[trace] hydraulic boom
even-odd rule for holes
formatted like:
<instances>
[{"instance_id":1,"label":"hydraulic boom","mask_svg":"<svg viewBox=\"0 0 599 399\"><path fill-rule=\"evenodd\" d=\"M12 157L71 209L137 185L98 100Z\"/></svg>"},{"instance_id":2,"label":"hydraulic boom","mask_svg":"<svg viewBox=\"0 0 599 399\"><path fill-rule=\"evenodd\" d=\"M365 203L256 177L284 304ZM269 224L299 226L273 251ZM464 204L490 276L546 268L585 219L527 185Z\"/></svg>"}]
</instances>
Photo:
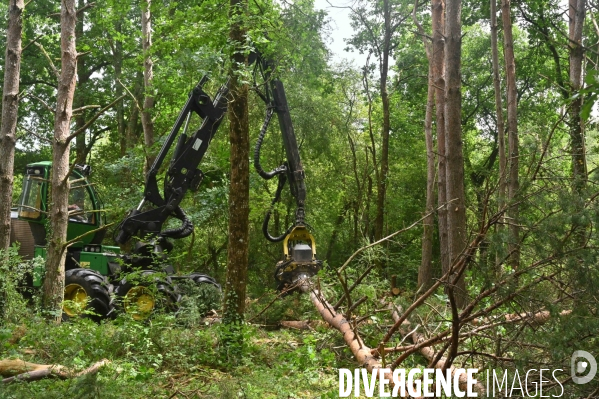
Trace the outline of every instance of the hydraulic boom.
<instances>
[{"instance_id":1,"label":"hydraulic boom","mask_svg":"<svg viewBox=\"0 0 599 399\"><path fill-rule=\"evenodd\" d=\"M278 177L278 186L270 207L266 213L262 228L265 238L272 242L283 242L283 259L276 264L275 278L279 284L279 289L284 289L294 285L303 279L313 276L321 269L322 263L316 256L316 243L305 220L305 208L306 194L305 175L294 130L283 84L280 80L272 77L273 65L259 55L255 66L254 77L258 75L262 77L261 88L256 85L255 90L265 103L267 107L266 116L254 150L254 166L260 176L267 180ZM260 163L260 150L273 114L277 115L278 120L286 155L286 160L283 164L269 172L264 171ZM268 230L269 221L273 207L279 201L286 182L289 182L291 193L295 200L296 206L294 223L281 236L272 236Z\"/></svg>"}]
</instances>

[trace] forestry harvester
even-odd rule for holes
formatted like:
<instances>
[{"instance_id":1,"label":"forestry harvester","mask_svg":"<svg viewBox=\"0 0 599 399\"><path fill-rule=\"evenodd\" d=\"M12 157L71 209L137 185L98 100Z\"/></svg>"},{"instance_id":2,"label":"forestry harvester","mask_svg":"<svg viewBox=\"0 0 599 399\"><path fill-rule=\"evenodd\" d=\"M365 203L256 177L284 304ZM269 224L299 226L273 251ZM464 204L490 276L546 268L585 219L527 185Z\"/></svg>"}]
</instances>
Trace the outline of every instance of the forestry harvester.
<instances>
[{"instance_id":1,"label":"forestry harvester","mask_svg":"<svg viewBox=\"0 0 599 399\"><path fill-rule=\"evenodd\" d=\"M197 191L204 175L198 167L227 110L228 94L228 82L221 87L213 100L203 89L208 77L204 77L193 90L146 176L143 198L137 207L129 212L114 231L113 239L116 244L123 245L135 238L132 253L123 254L119 246L104 244L106 222L102 202L93 186L88 180L91 169L88 165L75 165L70 176L68 243L66 262L64 318L76 316L90 309L92 317L98 319L114 314L114 297L124 310L137 320L146 319L157 307L175 309L181 297L176 283L185 280L204 289L220 291L220 285L210 276L199 273L177 276L165 256L174 248L169 239L181 239L193 233L193 223L179 206L188 190ZM264 236L271 242L283 242L283 258L276 266L275 277L281 289L291 286L301 279L312 276L320 270L321 263L316 257L315 241L304 220L304 206L306 195L303 169L282 82L271 77L272 66L257 54L253 54L250 61L256 61L254 77L260 76L262 82L254 88L267 105L267 114L254 151L254 165L261 177L268 179L278 176L278 187L272 205L277 202L287 180L297 204L294 223L279 237L272 237L267 230L272 208L267 211L263 225ZM45 259L49 200L51 162L40 162L27 165L21 196L16 209L12 213L11 242L20 242L20 254L27 259L38 255ZM260 165L260 149L273 113L278 115L287 161L271 172L265 172ZM171 149L170 162L164 174L162 191L158 188L158 173ZM42 285L43 265L31 275L29 284L38 287ZM198 114L202 121L198 130L188 135L190 120L193 113ZM179 228L165 229L165 223L170 217L180 220Z\"/></svg>"},{"instance_id":2,"label":"forestry harvester","mask_svg":"<svg viewBox=\"0 0 599 399\"><path fill-rule=\"evenodd\" d=\"M175 309L181 297L176 283L181 280L187 280L202 287L220 292L220 286L212 277L199 273L180 276L174 274L174 268L166 263L166 255L174 246L169 240L187 237L193 232L193 224L179 205L188 190L196 191L204 175L198 167L226 112L228 85L222 85L213 101L203 88L208 78L204 77L190 94L173 127L146 176L143 198L137 207L129 212L112 235L115 243L123 245L136 237L131 254L121 254L120 247L103 244L106 224L102 202L88 178L91 168L85 165L76 165L71 174L71 189L69 195L69 219L67 239L70 244L67 249L65 268L65 302L62 313L65 318L76 316L86 309L91 310L95 319L111 315L115 307L112 300L115 296L122 305L122 309L136 319L146 319L156 307ZM21 196L12 220L11 241L20 241L20 252L23 257L45 256L47 216L51 162L39 162L27 166ZM158 173L175 141L170 162L164 174L162 192L158 184ZM199 128L188 137L190 120L193 113L198 114L202 121ZM30 283L36 288L42 285L43 266L39 270L34 270ZM163 229L168 218L180 219L179 228Z\"/></svg>"}]
</instances>

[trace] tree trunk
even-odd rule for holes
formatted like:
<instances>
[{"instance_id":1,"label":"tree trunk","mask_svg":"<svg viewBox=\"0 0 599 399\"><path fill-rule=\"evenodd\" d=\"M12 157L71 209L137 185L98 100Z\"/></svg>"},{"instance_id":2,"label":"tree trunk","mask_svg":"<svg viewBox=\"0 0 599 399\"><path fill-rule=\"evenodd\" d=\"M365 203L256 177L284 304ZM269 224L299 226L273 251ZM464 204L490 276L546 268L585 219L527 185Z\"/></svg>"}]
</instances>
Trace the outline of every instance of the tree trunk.
<instances>
[{"instance_id":1,"label":"tree trunk","mask_svg":"<svg viewBox=\"0 0 599 399\"><path fill-rule=\"evenodd\" d=\"M443 205L447 203L446 182L445 118L445 66L444 61L445 47L445 24L444 20L445 6L445 0L432 0L432 13L433 47L431 56L433 67L433 79L435 87L435 102L437 141L438 165L438 180L437 199L439 209L437 215L440 246L440 258L443 274L447 273L450 267L448 243L447 214L447 207Z\"/></svg>"},{"instance_id":2,"label":"tree trunk","mask_svg":"<svg viewBox=\"0 0 599 399\"><path fill-rule=\"evenodd\" d=\"M123 61L123 48L121 40L116 40L114 45L113 54L113 62L115 85L115 92L118 99L123 95L124 88L120 82L121 81ZM117 132L120 148L120 153L121 157L125 156L127 149L132 145L127 141L125 116L124 111L124 99L121 99L116 106ZM118 34L122 32L122 20L115 21L115 30Z\"/></svg>"},{"instance_id":3,"label":"tree trunk","mask_svg":"<svg viewBox=\"0 0 599 399\"><path fill-rule=\"evenodd\" d=\"M368 70L365 66L363 70L363 85L366 95L368 103L368 129L370 140L370 146L365 146L365 171L364 176L366 176L368 180L366 196L365 202L366 206L363 223L364 237L372 241L376 241L374 238L374 234L371 234L370 219L370 206L373 192L372 187L372 179L368 170L369 156L369 149L372 156L372 168L374 171L376 180L379 181L379 171L377 165L377 157L373 127L372 113L373 109L373 101L370 92L369 85ZM368 60L365 64L368 65Z\"/></svg>"},{"instance_id":4,"label":"tree trunk","mask_svg":"<svg viewBox=\"0 0 599 399\"><path fill-rule=\"evenodd\" d=\"M331 259L333 252L334 247L338 237L340 228L345 220L345 216L351 207L351 203L349 202L344 205L344 206L338 215L334 224L332 233L328 243L327 250L326 254L324 258L330 265ZM281 231L276 229L275 231Z\"/></svg>"},{"instance_id":5,"label":"tree trunk","mask_svg":"<svg viewBox=\"0 0 599 399\"><path fill-rule=\"evenodd\" d=\"M49 212L51 233L48 240L46 267L46 272L43 285L43 296L42 301L45 309L52 312L58 322L60 322L64 287L64 270L68 216L69 176L69 154L70 150L69 141L70 124L72 116L72 107L77 75L77 56L75 34L76 19L75 0L63 0L61 11L61 70L57 93L54 133L50 207Z\"/></svg>"},{"instance_id":6,"label":"tree trunk","mask_svg":"<svg viewBox=\"0 0 599 399\"><path fill-rule=\"evenodd\" d=\"M497 124L497 136L499 159L499 180L498 207L500 211L505 205L505 197L507 189L507 161L505 149L505 127L503 113L501 83L499 69L498 42L498 35L497 12L496 0L490 0L490 7L491 33L492 60L493 66L493 74ZM503 223L504 219L503 217L497 227L498 230L503 228ZM500 262L499 256L496 256L496 263Z\"/></svg>"},{"instance_id":7,"label":"tree trunk","mask_svg":"<svg viewBox=\"0 0 599 399\"><path fill-rule=\"evenodd\" d=\"M135 85L133 91L133 96L131 105L131 109L127 123L125 134L126 136L126 141L130 147L134 147L138 140L141 134L139 127L139 118L140 110L138 105L143 101L143 74L138 72L135 81Z\"/></svg>"},{"instance_id":8,"label":"tree trunk","mask_svg":"<svg viewBox=\"0 0 599 399\"><path fill-rule=\"evenodd\" d=\"M570 66L569 75L571 96L580 90L582 85L582 65L584 54L584 49L582 45L582 34L586 11L586 4L585 0L569 0L569 56ZM578 96L572 102L569 112L569 127L571 144L573 179L573 188L579 195L586 185L587 174L585 150L583 126L583 122L580 115L582 104L582 96Z\"/></svg>"},{"instance_id":9,"label":"tree trunk","mask_svg":"<svg viewBox=\"0 0 599 399\"><path fill-rule=\"evenodd\" d=\"M86 99L83 90L90 78L90 74L86 73L85 57L81 57L78 61L77 66L77 73L79 89L74 99L74 108L77 109L86 105ZM75 163L84 164L87 156L86 143L86 135L85 132L78 135L75 139L76 143L75 147L76 151ZM74 128L76 132L86 124L85 115L85 110L83 110L74 115L75 123ZM81 14L78 19L76 25L76 40L80 39L83 35L83 29L84 21L83 14ZM78 0L78 9L85 7L85 0Z\"/></svg>"},{"instance_id":10,"label":"tree trunk","mask_svg":"<svg viewBox=\"0 0 599 399\"><path fill-rule=\"evenodd\" d=\"M392 31L391 22L391 8L388 0L383 0L384 26L384 30L383 47L379 62L380 74L380 88L383 111L382 144L380 158L380 171L378 175L377 188L377 211L375 221L375 232L374 237L376 242L383 237L387 181L390 125L390 110L389 99L387 89L387 82Z\"/></svg>"},{"instance_id":11,"label":"tree trunk","mask_svg":"<svg viewBox=\"0 0 599 399\"><path fill-rule=\"evenodd\" d=\"M435 166L434 141L432 131L432 125L435 96L435 87L434 82L432 44L427 40L425 32L422 26L416 17L417 7L415 7L413 13L413 19L422 37L428 61L428 88L424 127L427 156L427 179L426 202L425 212L429 215L424 217L423 222L421 263L418 274L418 284L419 292L428 288L432 283L433 274L432 265L432 258L434 223L434 201Z\"/></svg>"},{"instance_id":12,"label":"tree trunk","mask_svg":"<svg viewBox=\"0 0 599 399\"><path fill-rule=\"evenodd\" d=\"M419 290L425 290L429 288L432 283L433 274L432 261L433 238L434 224L434 195L435 173L435 159L432 129L432 122L435 90L433 78L433 66L431 57L429 57L428 88L427 101L425 119L425 136L427 156L427 176L426 199L426 207L425 211L428 215L423 219L422 248L422 255L421 262L418 274L418 284Z\"/></svg>"},{"instance_id":13,"label":"tree trunk","mask_svg":"<svg viewBox=\"0 0 599 399\"><path fill-rule=\"evenodd\" d=\"M506 66L507 98L507 115L508 131L509 161L508 182L507 193L509 206L507 214L510 235L508 249L510 255L509 259L509 263L513 268L517 268L520 260L519 237L519 228L518 224L519 214L519 206L514 202L519 189L519 154L518 133L517 110L517 95L516 82L515 59L513 44L512 25L510 11L510 0L502 0L502 19L504 30L504 54Z\"/></svg>"},{"instance_id":14,"label":"tree trunk","mask_svg":"<svg viewBox=\"0 0 599 399\"><path fill-rule=\"evenodd\" d=\"M21 57L22 14L24 7L24 0L10 0L6 43L4 79L2 102L2 117L0 129L0 250L7 249L10 244L10 216L12 200L14 168L14 153L16 142L16 127L17 123L19 98L18 99Z\"/></svg>"},{"instance_id":15,"label":"tree trunk","mask_svg":"<svg viewBox=\"0 0 599 399\"><path fill-rule=\"evenodd\" d=\"M232 57L232 61L230 85L231 98L228 112L230 124L229 130L231 171L229 195L229 225L228 230L229 236L227 256L227 273L225 285L225 296L223 313L225 323L237 323L242 321L245 309L249 240L249 147L248 86L243 81L241 74L247 64L247 59L242 48L245 44L246 28L244 22L247 5L247 0L230 0L230 19L232 23L230 30L229 38L235 47L235 51Z\"/></svg>"},{"instance_id":16,"label":"tree trunk","mask_svg":"<svg viewBox=\"0 0 599 399\"><path fill-rule=\"evenodd\" d=\"M445 111L446 191L448 204L447 221L449 259L452 265L456 263L467 243L464 177L464 165L461 128L461 0L447 0L446 16L445 71ZM459 307L465 306L467 295L463 273L460 278L450 276L450 284L455 286L456 302Z\"/></svg>"},{"instance_id":17,"label":"tree trunk","mask_svg":"<svg viewBox=\"0 0 599 399\"><path fill-rule=\"evenodd\" d=\"M384 367L372 354L372 350L367 346L360 336L356 334L357 328L355 328L354 323L347 320L343 315L336 313L332 305L328 303L319 291L315 290L310 290L310 298L313 304L327 323L336 329L341 333L346 344L352 352L360 366L366 368L370 374L374 370L384 369ZM392 372L389 371L385 373L385 378L390 381L390 386L393 386ZM404 385L404 392L408 390ZM404 395L399 397L409 397Z\"/></svg>"},{"instance_id":18,"label":"tree trunk","mask_svg":"<svg viewBox=\"0 0 599 399\"><path fill-rule=\"evenodd\" d=\"M141 116L142 124L144 135L144 141L146 156L146 160L144 176L153 163L155 158L150 149L154 143L154 128L152 118L152 111L154 107L153 86L153 63L151 55L151 45L152 47L151 30L152 19L151 12L151 0L145 0L142 6L142 44L144 55L144 97L143 108Z\"/></svg>"}]
</instances>

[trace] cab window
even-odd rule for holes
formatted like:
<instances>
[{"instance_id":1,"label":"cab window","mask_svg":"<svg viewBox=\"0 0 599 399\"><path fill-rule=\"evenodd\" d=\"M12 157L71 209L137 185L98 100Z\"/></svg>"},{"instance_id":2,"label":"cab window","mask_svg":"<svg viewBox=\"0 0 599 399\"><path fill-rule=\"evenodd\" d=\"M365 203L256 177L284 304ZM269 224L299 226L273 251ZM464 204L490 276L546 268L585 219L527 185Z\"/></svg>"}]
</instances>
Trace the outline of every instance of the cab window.
<instances>
[{"instance_id":1,"label":"cab window","mask_svg":"<svg viewBox=\"0 0 599 399\"><path fill-rule=\"evenodd\" d=\"M42 189L43 179L35 176L27 175L24 183L23 194L18 207L19 217L31 219L37 219L41 216L42 196Z\"/></svg>"},{"instance_id":2,"label":"cab window","mask_svg":"<svg viewBox=\"0 0 599 399\"><path fill-rule=\"evenodd\" d=\"M88 186L88 182L75 176L71 176L71 188L69 194L69 203L68 207L69 215L69 221L85 223L95 224L95 217L96 217L93 204Z\"/></svg>"}]
</instances>

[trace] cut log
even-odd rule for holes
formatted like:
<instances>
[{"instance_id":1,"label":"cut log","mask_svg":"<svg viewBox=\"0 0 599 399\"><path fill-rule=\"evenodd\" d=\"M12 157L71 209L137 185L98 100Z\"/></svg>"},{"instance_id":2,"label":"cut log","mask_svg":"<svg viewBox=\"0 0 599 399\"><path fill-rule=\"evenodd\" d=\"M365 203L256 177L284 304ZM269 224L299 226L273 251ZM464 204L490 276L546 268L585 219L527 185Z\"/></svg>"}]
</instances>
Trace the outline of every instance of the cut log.
<instances>
[{"instance_id":1,"label":"cut log","mask_svg":"<svg viewBox=\"0 0 599 399\"><path fill-rule=\"evenodd\" d=\"M342 315L335 312L332 305L327 302L317 290L314 289L310 291L310 297L312 302L326 322L333 327L342 333L344 340L356 358L361 367L365 368L370 372L375 369L384 369L383 365L371 353L371 349L367 347L360 337L355 333L350 323ZM387 371L384 376L390 381L390 386L394 387L392 371ZM404 391L408 393L407 386ZM305 287L302 288L306 291Z\"/></svg>"}]
</instances>

